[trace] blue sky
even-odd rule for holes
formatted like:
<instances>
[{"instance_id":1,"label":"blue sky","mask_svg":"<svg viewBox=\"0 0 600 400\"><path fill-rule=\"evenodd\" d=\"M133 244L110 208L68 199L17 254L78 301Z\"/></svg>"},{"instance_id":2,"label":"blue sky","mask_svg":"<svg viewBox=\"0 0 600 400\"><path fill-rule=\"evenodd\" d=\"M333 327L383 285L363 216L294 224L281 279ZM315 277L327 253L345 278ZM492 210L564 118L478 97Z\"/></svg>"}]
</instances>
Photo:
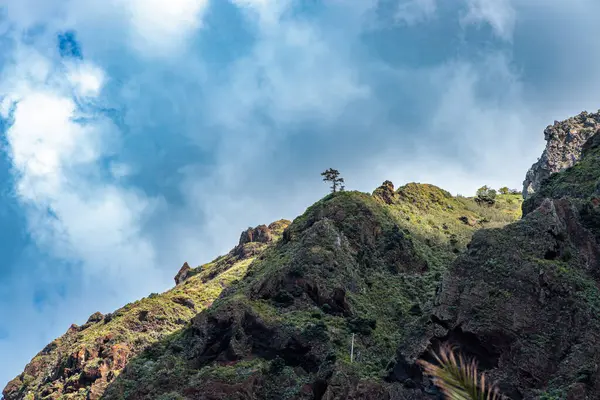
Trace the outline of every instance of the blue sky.
<instances>
[{"instance_id":1,"label":"blue sky","mask_svg":"<svg viewBox=\"0 0 600 400\"><path fill-rule=\"evenodd\" d=\"M359 0L4 0L0 5L0 226L0 387L17 374L44 345L96 311L108 312L140 297L167 289L184 260L197 265L231 249L243 228L297 215L328 191L318 173L332 166L342 171L349 189L371 191L387 178L397 185L411 181L434 183L455 193L470 194L483 184L520 188L526 170L542 152L544 126L582 111L600 109L599 1L591 0Z\"/></svg>"}]
</instances>

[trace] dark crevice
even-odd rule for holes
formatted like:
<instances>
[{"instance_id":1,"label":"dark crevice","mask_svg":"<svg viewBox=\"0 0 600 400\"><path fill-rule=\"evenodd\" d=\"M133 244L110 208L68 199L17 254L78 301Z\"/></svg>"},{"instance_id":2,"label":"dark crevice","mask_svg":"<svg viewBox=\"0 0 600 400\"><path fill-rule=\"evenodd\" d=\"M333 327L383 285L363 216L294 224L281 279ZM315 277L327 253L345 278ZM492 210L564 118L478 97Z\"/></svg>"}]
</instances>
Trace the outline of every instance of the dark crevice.
<instances>
[{"instance_id":1,"label":"dark crevice","mask_svg":"<svg viewBox=\"0 0 600 400\"><path fill-rule=\"evenodd\" d=\"M559 256L559 254L557 250L553 249L548 249L544 255L544 259L549 260L556 260Z\"/></svg>"},{"instance_id":2,"label":"dark crevice","mask_svg":"<svg viewBox=\"0 0 600 400\"><path fill-rule=\"evenodd\" d=\"M508 344L508 340L500 336L486 339L485 343L476 335L470 332L465 332L459 327L449 331L447 335L432 339L429 348L419 355L418 359L434 363L436 362L430 350L438 351L441 346L447 344L454 347L458 353L468 360L475 359L480 370L484 371L498 367L498 363L500 356L499 352L494 349L497 347L503 347ZM439 392L428 377L424 376L421 367L415 362L408 360L401 353L390 369L385 381L392 382L398 382L409 388L418 387L430 394ZM442 326L448 325L436 317L432 315L432 321Z\"/></svg>"},{"instance_id":3,"label":"dark crevice","mask_svg":"<svg viewBox=\"0 0 600 400\"><path fill-rule=\"evenodd\" d=\"M279 357L284 360L285 364L292 367L301 367L308 372L317 372L320 363L309 353L311 349L310 345L295 337L289 338L283 347L275 343L275 332L264 325L261 321L257 320L255 316L247 314L244 321L244 332L251 341L252 353L257 356L266 360L272 360Z\"/></svg>"},{"instance_id":4,"label":"dark crevice","mask_svg":"<svg viewBox=\"0 0 600 400\"><path fill-rule=\"evenodd\" d=\"M433 323L441 326L446 329L451 329L446 321L444 321L437 316L432 314L430 318Z\"/></svg>"},{"instance_id":5,"label":"dark crevice","mask_svg":"<svg viewBox=\"0 0 600 400\"><path fill-rule=\"evenodd\" d=\"M328 387L328 383L327 381L323 379L318 379L313 385L313 395L315 400L322 400L323 397L326 392Z\"/></svg>"},{"instance_id":6,"label":"dark crevice","mask_svg":"<svg viewBox=\"0 0 600 400\"><path fill-rule=\"evenodd\" d=\"M505 340L501 337L495 338L489 338L488 343L484 343L478 336L470 332L464 332L459 326L449 332L447 336L439 340L438 343L434 343L434 348L438 348L441 344L446 343L456 347L459 352L468 359L475 359L482 370L488 370L497 367L500 355L491 345L494 342L498 342L494 344L504 345Z\"/></svg>"}]
</instances>

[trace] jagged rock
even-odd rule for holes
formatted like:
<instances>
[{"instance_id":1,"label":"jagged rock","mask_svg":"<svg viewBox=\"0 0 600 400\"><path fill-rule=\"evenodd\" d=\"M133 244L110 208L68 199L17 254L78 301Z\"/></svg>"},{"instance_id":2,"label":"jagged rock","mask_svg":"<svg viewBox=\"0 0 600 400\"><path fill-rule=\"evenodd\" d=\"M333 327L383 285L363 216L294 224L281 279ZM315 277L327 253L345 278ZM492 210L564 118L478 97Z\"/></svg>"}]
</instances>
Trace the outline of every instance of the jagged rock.
<instances>
[{"instance_id":1,"label":"jagged rock","mask_svg":"<svg viewBox=\"0 0 600 400\"><path fill-rule=\"evenodd\" d=\"M451 341L469 356L474 357L492 380L498 380L505 395L515 399L534 399L539 388L562 390L577 382L584 366L592 366L594 377L600 356L600 318L595 310L600 304L600 294L598 290L600 250L598 239L587 228L578 211L579 204L568 199L546 199L538 209L531 213L522 221L498 230L483 230L476 233L467 253L457 261L443 283L433 320L445 328L446 334L429 337L428 344ZM594 399L600 397L600 381L591 377L585 387L578 389L579 399Z\"/></svg>"},{"instance_id":2,"label":"jagged rock","mask_svg":"<svg viewBox=\"0 0 600 400\"><path fill-rule=\"evenodd\" d=\"M239 246L243 246L244 244L254 242L263 243L267 243L271 242L273 238L270 229L265 225L260 225L255 228L249 228L240 235Z\"/></svg>"},{"instance_id":3,"label":"jagged rock","mask_svg":"<svg viewBox=\"0 0 600 400\"><path fill-rule=\"evenodd\" d=\"M190 299L186 297L178 296L180 297L175 297L171 300L176 303L184 306L189 308L193 310L195 309L195 303Z\"/></svg>"},{"instance_id":4,"label":"jagged rock","mask_svg":"<svg viewBox=\"0 0 600 400\"><path fill-rule=\"evenodd\" d=\"M99 312L96 312L90 316L87 321L86 324L94 323L102 321L104 319L104 315L103 314Z\"/></svg>"},{"instance_id":5,"label":"jagged rock","mask_svg":"<svg viewBox=\"0 0 600 400\"><path fill-rule=\"evenodd\" d=\"M281 219L270 224L268 226L269 231L274 235L278 235L278 236L282 235L284 231L291 223L291 221L285 219Z\"/></svg>"},{"instance_id":6,"label":"jagged rock","mask_svg":"<svg viewBox=\"0 0 600 400\"><path fill-rule=\"evenodd\" d=\"M466 216L462 216L458 219L462 222L467 225L472 226L474 226L478 223L477 222L474 218Z\"/></svg>"},{"instance_id":7,"label":"jagged rock","mask_svg":"<svg viewBox=\"0 0 600 400\"><path fill-rule=\"evenodd\" d=\"M394 186L392 182L386 179L383 184L374 191L373 195L379 198L387 204L391 204L395 202L396 194L394 190Z\"/></svg>"},{"instance_id":8,"label":"jagged rock","mask_svg":"<svg viewBox=\"0 0 600 400\"><path fill-rule=\"evenodd\" d=\"M187 262L185 262L177 274L174 279L177 286L178 285L179 285L185 281L189 276L191 269Z\"/></svg>"},{"instance_id":9,"label":"jagged rock","mask_svg":"<svg viewBox=\"0 0 600 400\"><path fill-rule=\"evenodd\" d=\"M249 228L241 233L238 245L232 250L232 254L242 259L251 257L256 255L263 251L265 245L273 241L274 236L269 227L265 225L260 225L254 228ZM273 223L273 227L277 229L281 229L284 220Z\"/></svg>"},{"instance_id":10,"label":"jagged rock","mask_svg":"<svg viewBox=\"0 0 600 400\"><path fill-rule=\"evenodd\" d=\"M600 111L597 113L591 113L583 112L576 116L560 122L556 121L545 129L544 136L547 142L546 147L542 155L534 165L529 170L523 183L523 196L526 198L539 189L543 180L555 173L562 171L572 166L580 159L582 150L584 144L600 127Z\"/></svg>"}]
</instances>

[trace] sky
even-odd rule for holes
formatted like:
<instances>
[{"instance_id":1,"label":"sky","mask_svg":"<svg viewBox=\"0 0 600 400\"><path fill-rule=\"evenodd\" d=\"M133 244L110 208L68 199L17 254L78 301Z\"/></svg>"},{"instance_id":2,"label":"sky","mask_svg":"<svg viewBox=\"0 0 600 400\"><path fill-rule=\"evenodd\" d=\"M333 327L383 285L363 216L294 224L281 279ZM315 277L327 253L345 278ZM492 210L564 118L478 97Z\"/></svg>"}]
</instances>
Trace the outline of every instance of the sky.
<instances>
[{"instance_id":1,"label":"sky","mask_svg":"<svg viewBox=\"0 0 600 400\"><path fill-rule=\"evenodd\" d=\"M96 311L109 312L136 299L169 289L180 266L186 261L198 266L233 248L242 229L283 218L293 219L329 191L319 174L330 166L341 171L348 189L370 192L388 178L398 186L410 182L433 183L456 194L471 195L483 184L521 188L526 171L544 150L543 128L557 120L600 108L600 27L597 23L600 3L595 0L125 0L0 0L0 227L0 387L21 372L26 363L49 342Z\"/></svg>"}]
</instances>

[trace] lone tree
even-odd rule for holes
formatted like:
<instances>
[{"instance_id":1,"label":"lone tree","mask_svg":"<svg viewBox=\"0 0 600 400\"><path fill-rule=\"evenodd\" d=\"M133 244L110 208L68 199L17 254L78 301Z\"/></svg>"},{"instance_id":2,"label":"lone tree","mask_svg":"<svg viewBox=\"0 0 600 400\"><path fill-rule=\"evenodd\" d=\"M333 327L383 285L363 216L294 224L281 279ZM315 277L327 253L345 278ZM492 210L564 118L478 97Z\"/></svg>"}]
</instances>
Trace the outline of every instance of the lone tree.
<instances>
[{"instance_id":1,"label":"lone tree","mask_svg":"<svg viewBox=\"0 0 600 400\"><path fill-rule=\"evenodd\" d=\"M341 191L345 190L344 189L344 179L339 177L340 173L338 172L340 171L330 168L329 169L321 173L321 176L324 176L323 181L326 181L331 182L331 189L333 193L337 192L338 188L339 185Z\"/></svg>"}]
</instances>

